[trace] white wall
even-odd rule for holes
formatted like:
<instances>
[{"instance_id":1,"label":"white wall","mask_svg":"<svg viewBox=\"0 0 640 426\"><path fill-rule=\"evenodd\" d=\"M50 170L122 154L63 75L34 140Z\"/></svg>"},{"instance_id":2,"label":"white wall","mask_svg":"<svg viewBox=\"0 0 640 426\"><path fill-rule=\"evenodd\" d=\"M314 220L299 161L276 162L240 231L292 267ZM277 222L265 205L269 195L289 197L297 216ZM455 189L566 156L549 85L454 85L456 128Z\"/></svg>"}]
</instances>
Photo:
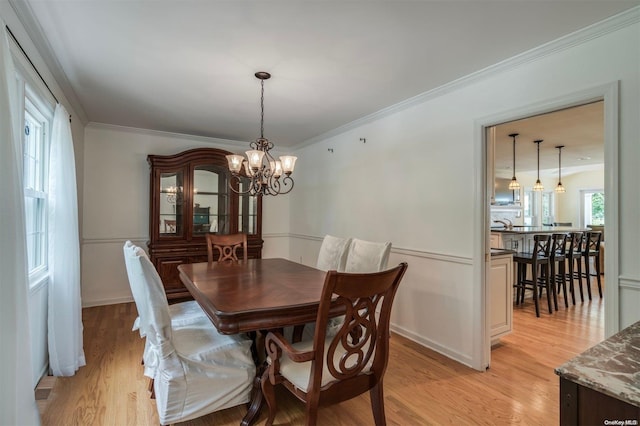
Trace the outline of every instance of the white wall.
<instances>
[{"instance_id":1,"label":"white wall","mask_svg":"<svg viewBox=\"0 0 640 426\"><path fill-rule=\"evenodd\" d=\"M433 94L402 108L396 108L338 134L315 140L298 152L296 189L291 195L291 256L297 259L298 253L313 253L309 242L327 233L393 243L391 262L408 261L409 268L397 295L392 321L394 329L464 363L481 369L483 320L481 273L484 258L480 243L484 230L475 228L482 217L482 198L475 194L482 167L477 122L487 117L506 113L620 80L619 205L607 205L620 219L619 259L620 277L607 277L607 285L620 286L620 327L640 319L640 264L637 260L637 243L640 239L640 223L637 219L640 203L637 185L640 181L639 100L640 29L637 8L632 17L633 24L563 49L547 49L544 56L520 61L515 65Z\"/></svg>"},{"instance_id":2,"label":"white wall","mask_svg":"<svg viewBox=\"0 0 640 426\"><path fill-rule=\"evenodd\" d=\"M84 210L82 252L82 297L84 306L89 306L123 302L132 300L122 255L122 247L127 238L145 248L149 237L149 195L150 170L147 161L148 154L164 155L175 154L185 150L200 147L215 147L240 153L249 143L227 141L112 126L89 124L85 130ZM265 241L263 257L288 257L288 228L289 216L288 195L274 198L267 197L263 201L263 237Z\"/></svg>"}]
</instances>

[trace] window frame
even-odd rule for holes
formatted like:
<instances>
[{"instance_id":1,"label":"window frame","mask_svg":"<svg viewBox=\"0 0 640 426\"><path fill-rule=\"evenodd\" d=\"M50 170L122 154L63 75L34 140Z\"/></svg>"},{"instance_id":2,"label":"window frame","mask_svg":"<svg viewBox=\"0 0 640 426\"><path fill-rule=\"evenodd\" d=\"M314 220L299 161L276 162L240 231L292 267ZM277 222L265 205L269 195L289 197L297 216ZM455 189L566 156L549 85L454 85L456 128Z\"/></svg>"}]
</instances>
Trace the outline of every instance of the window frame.
<instances>
[{"instance_id":1,"label":"window frame","mask_svg":"<svg viewBox=\"0 0 640 426\"><path fill-rule=\"evenodd\" d=\"M21 150L23 162L23 191L25 202L25 225L28 221L26 205L28 197L42 200L42 206L38 207L40 225L38 232L42 233L39 243L39 250L42 261L34 268L30 267L30 257L34 254L30 253L27 240L28 259L27 263L29 267L28 274L29 288L33 291L48 282L49 270L49 255L48 251L49 235L48 219L49 213L49 196L48 192L49 184L49 157L54 109L39 92L20 71L17 66L17 81L20 117L20 126ZM28 113L41 124L42 136L40 149L39 168L40 188L28 188L25 166L25 125Z\"/></svg>"}]
</instances>

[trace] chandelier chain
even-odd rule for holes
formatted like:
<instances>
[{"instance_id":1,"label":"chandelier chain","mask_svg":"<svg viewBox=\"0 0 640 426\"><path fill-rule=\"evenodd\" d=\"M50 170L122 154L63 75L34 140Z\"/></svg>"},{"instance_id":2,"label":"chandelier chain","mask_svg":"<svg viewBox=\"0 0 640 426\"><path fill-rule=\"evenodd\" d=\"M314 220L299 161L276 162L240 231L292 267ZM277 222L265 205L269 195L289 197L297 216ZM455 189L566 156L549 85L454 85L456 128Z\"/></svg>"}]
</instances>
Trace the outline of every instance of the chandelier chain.
<instances>
[{"instance_id":1,"label":"chandelier chain","mask_svg":"<svg viewBox=\"0 0 640 426\"><path fill-rule=\"evenodd\" d=\"M261 79L261 124L260 131L261 139L264 139L264 79Z\"/></svg>"}]
</instances>

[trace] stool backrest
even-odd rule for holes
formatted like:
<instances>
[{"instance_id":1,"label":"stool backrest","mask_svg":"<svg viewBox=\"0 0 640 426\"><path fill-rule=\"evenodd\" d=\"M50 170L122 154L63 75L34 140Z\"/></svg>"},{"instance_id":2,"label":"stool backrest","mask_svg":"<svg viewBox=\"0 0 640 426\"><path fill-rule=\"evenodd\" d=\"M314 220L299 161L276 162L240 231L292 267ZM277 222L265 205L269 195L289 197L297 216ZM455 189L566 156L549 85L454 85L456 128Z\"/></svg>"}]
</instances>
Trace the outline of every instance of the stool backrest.
<instances>
[{"instance_id":1,"label":"stool backrest","mask_svg":"<svg viewBox=\"0 0 640 426\"><path fill-rule=\"evenodd\" d=\"M566 252L566 247L568 234L564 233L552 233L552 239L550 255L553 260L558 256L565 256Z\"/></svg>"},{"instance_id":2,"label":"stool backrest","mask_svg":"<svg viewBox=\"0 0 640 426\"><path fill-rule=\"evenodd\" d=\"M586 233L586 237L584 242L583 253L587 254L591 251L600 251L600 245L602 236L602 232L598 231L590 231Z\"/></svg>"},{"instance_id":3,"label":"stool backrest","mask_svg":"<svg viewBox=\"0 0 640 426\"><path fill-rule=\"evenodd\" d=\"M545 234L538 234L534 236L534 240L533 257L540 259L541 258L549 258L550 254L551 244L551 235Z\"/></svg>"},{"instance_id":4,"label":"stool backrest","mask_svg":"<svg viewBox=\"0 0 640 426\"><path fill-rule=\"evenodd\" d=\"M569 243L569 251L568 253L570 257L576 253L581 253L581 249L583 234L582 232L571 232L568 237Z\"/></svg>"}]
</instances>

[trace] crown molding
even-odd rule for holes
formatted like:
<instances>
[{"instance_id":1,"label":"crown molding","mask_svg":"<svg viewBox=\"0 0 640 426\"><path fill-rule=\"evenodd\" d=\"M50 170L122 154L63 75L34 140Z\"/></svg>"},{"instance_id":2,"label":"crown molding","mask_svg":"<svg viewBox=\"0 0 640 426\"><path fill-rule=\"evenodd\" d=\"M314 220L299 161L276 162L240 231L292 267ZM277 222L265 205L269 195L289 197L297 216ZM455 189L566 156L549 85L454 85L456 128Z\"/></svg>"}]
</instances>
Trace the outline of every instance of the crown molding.
<instances>
[{"instance_id":1,"label":"crown molding","mask_svg":"<svg viewBox=\"0 0 640 426\"><path fill-rule=\"evenodd\" d=\"M186 141L211 144L221 147L226 148L230 151L239 150L239 144L243 144L240 149L249 149L249 142L245 141L224 139L180 133L140 128L118 125L95 122L90 122L86 125L86 129L100 129L118 131L122 132L133 133L150 136L170 138L181 139Z\"/></svg>"},{"instance_id":2,"label":"crown molding","mask_svg":"<svg viewBox=\"0 0 640 426\"><path fill-rule=\"evenodd\" d=\"M58 95L59 99L63 97L71 106L75 114L84 126L89 122L85 111L66 75L60 63L54 54L53 50L46 37L42 28L37 21L28 1L24 0L7 0L14 11L40 57L41 57L49 72L53 77L55 85L60 89L62 97ZM29 48L23 45L26 51Z\"/></svg>"},{"instance_id":3,"label":"crown molding","mask_svg":"<svg viewBox=\"0 0 640 426\"><path fill-rule=\"evenodd\" d=\"M587 42L640 22L640 6L636 6L611 17L539 46L460 78L385 108L297 144L293 148L298 149L330 138L391 115L465 87L500 73L540 59Z\"/></svg>"}]
</instances>

